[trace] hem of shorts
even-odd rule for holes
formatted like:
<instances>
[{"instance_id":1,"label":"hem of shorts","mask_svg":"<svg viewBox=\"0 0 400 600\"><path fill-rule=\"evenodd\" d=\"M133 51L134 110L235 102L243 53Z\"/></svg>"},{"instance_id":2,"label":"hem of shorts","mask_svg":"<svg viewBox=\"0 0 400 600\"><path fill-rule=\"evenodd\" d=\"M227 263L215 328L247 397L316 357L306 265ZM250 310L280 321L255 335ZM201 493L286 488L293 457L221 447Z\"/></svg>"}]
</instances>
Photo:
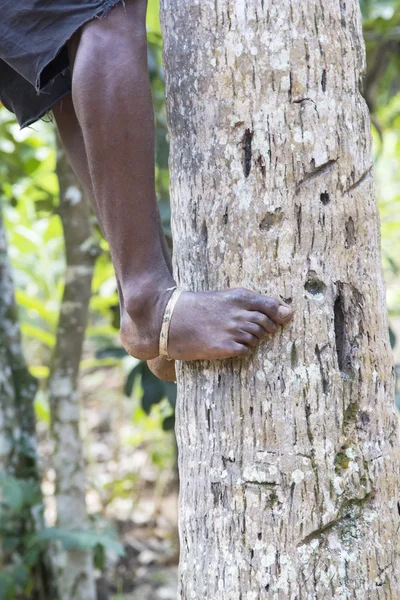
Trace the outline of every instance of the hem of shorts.
<instances>
[{"instance_id":1,"label":"hem of shorts","mask_svg":"<svg viewBox=\"0 0 400 600\"><path fill-rule=\"evenodd\" d=\"M55 74L53 78L45 83L45 85L41 86L41 77L44 70L57 56L62 49L77 31L87 23L96 18L106 17L113 8L120 3L125 4L125 0L105 0L101 7L94 11L89 17L82 18L82 22L74 23L73 26L62 39L53 55L44 65L40 67L35 83L35 88L38 93L48 85L52 83L61 72Z\"/></svg>"},{"instance_id":2,"label":"hem of shorts","mask_svg":"<svg viewBox=\"0 0 400 600\"><path fill-rule=\"evenodd\" d=\"M59 96L53 99L51 103L47 106L42 108L35 116L30 117L19 124L21 129L28 127L41 119L51 112L54 106L65 97L71 93L70 89L64 92L59 94Z\"/></svg>"}]
</instances>

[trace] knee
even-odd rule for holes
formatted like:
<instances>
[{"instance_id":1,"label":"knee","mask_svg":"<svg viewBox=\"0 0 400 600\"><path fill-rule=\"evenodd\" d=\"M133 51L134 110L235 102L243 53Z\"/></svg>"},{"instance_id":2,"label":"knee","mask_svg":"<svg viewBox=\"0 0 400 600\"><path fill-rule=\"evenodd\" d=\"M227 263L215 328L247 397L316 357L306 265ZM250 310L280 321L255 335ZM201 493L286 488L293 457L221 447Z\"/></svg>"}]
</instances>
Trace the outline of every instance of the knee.
<instances>
[{"instance_id":1,"label":"knee","mask_svg":"<svg viewBox=\"0 0 400 600\"><path fill-rule=\"evenodd\" d=\"M73 75L75 79L81 75L86 79L91 74L96 80L105 70L108 75L116 71L121 72L126 67L132 70L137 65L143 65L147 70L147 46L145 17L147 0L128 1L119 4L106 16L92 20L83 27L80 33L79 45L75 57Z\"/></svg>"}]
</instances>

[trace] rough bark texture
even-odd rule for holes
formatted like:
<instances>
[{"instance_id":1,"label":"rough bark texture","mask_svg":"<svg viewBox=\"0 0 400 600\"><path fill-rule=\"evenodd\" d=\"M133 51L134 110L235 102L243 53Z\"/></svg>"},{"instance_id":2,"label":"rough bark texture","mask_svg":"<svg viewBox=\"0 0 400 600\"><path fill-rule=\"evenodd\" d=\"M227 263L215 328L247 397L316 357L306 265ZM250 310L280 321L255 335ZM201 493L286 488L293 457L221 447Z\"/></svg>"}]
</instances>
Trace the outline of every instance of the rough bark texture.
<instances>
[{"instance_id":1,"label":"rough bark texture","mask_svg":"<svg viewBox=\"0 0 400 600\"><path fill-rule=\"evenodd\" d=\"M295 322L264 344L249 360L180 365L177 433L179 442L181 487L180 506L181 561L179 597L185 600L297 600L400 599L398 469L400 459L398 425L393 402L393 371L380 258L379 219L374 195L369 114L360 89L365 64L358 0L162 0L170 139L175 270L180 285L196 290L242 286L294 302Z\"/></svg>"},{"instance_id":2,"label":"rough bark texture","mask_svg":"<svg viewBox=\"0 0 400 600\"><path fill-rule=\"evenodd\" d=\"M0 477L9 477L25 484L29 484L33 500L31 504L13 512L3 506L1 500L1 484L0 492L0 573L4 574L23 563L27 549L25 542L26 537L41 529L44 525L43 506L40 489L40 479L37 461L37 448L35 428L34 401L37 388L36 380L29 373L23 352L14 293L11 265L8 257L5 230L0 207ZM43 555L33 566L31 597L38 600L57 600L51 585L50 571ZM16 547L9 541L16 537L20 540ZM7 590L2 589L2 592L7 595Z\"/></svg>"},{"instance_id":3,"label":"rough bark texture","mask_svg":"<svg viewBox=\"0 0 400 600\"><path fill-rule=\"evenodd\" d=\"M63 528L81 530L87 528L87 517L85 499L85 473L82 444L79 429L79 401L77 389L79 369L91 295L91 286L94 264L98 251L92 236L89 207L73 172L67 161L64 149L58 143L57 154L57 172L60 189L60 200L59 211L64 231L67 268L51 374L49 382L49 394L51 413L51 426L54 445L53 463L56 474L57 525ZM92 553L80 550L61 551L56 558L60 600L96 600L96 594Z\"/></svg>"}]
</instances>

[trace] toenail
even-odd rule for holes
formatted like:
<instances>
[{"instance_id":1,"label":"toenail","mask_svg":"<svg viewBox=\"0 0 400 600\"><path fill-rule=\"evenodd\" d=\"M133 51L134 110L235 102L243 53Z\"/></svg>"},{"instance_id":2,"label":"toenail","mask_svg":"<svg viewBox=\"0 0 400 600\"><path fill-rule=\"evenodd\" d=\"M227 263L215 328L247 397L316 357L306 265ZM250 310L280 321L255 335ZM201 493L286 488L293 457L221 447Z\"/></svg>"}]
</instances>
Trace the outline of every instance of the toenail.
<instances>
[{"instance_id":1,"label":"toenail","mask_svg":"<svg viewBox=\"0 0 400 600\"><path fill-rule=\"evenodd\" d=\"M283 306L281 306L278 310L278 316L284 319L288 317L291 313L292 312L290 308Z\"/></svg>"}]
</instances>

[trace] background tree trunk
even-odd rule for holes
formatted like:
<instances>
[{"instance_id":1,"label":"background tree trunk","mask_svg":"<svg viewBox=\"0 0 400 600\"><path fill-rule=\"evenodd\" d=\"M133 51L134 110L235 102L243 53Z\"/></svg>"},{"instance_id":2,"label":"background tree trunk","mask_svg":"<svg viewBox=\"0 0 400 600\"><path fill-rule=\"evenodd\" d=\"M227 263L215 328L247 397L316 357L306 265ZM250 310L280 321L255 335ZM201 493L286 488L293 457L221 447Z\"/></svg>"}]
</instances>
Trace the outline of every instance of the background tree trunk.
<instances>
[{"instance_id":1,"label":"background tree trunk","mask_svg":"<svg viewBox=\"0 0 400 600\"><path fill-rule=\"evenodd\" d=\"M82 443L79 428L79 399L77 390L79 369L91 295L91 285L95 260L99 250L94 241L90 220L90 210L80 186L68 162L62 144L57 144L57 172L60 189L60 200L59 211L64 231L67 268L56 341L49 384L49 397L51 412L51 427L54 446L53 464L56 474L57 525L62 528L80 530L87 528L85 472ZM96 600L96 593L92 552L74 549L66 551L60 550L56 557L60 600Z\"/></svg>"},{"instance_id":2,"label":"background tree trunk","mask_svg":"<svg viewBox=\"0 0 400 600\"><path fill-rule=\"evenodd\" d=\"M31 597L37 600L56 600L48 564L43 555L37 560L28 576L29 568L25 561L28 548L26 540L36 532L42 530L44 523L44 513L37 460L37 447L35 427L34 402L37 389L37 382L30 374L25 361L21 340L11 267L7 251L6 235L0 205L0 543L0 574L3 578L0 584L0 591L6 598L11 592L12 582L24 581L24 571L32 583ZM19 493L10 495L9 502L4 503L2 484L8 484L9 490L11 485ZM19 578L15 576L16 568L21 573ZM21 491L26 489L25 495L20 496ZM11 577L9 581L6 576L7 572Z\"/></svg>"},{"instance_id":3,"label":"background tree trunk","mask_svg":"<svg viewBox=\"0 0 400 600\"><path fill-rule=\"evenodd\" d=\"M369 114L360 90L365 64L358 0L292 1L250 0L163 0L164 53L167 82L175 269L180 285L195 290L241 286L294 302L295 322L271 339L247 361L184 364L180 366L177 433L180 450L180 528L181 540L180 597L185 600L332 599L400 598L398 472L400 458L398 429L393 400L393 371L380 258L379 219L374 195Z\"/></svg>"}]
</instances>

